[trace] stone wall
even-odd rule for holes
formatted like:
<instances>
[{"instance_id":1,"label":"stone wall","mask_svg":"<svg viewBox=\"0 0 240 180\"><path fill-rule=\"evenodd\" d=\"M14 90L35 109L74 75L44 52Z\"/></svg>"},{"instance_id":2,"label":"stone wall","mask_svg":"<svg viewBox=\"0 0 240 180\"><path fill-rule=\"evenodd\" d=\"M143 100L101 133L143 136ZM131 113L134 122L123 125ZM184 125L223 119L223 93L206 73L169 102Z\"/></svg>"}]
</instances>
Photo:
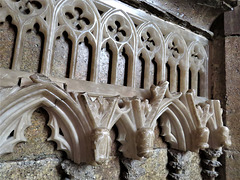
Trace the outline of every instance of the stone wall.
<instances>
[{"instance_id":1,"label":"stone wall","mask_svg":"<svg viewBox=\"0 0 240 180\"><path fill-rule=\"evenodd\" d=\"M119 144L116 140L117 131L115 127L111 130L111 137L114 142L112 148L109 161L103 164L96 164L92 165L88 164L82 164L78 165L67 159L65 153L57 150L55 142L47 141L47 139L50 135L51 131L47 125L48 119L48 114L44 109L40 108L33 113L31 120L32 125L25 130L25 136L28 140L26 142L18 143L15 147L13 153L7 154L0 157L0 179L8 180L13 179L37 179L41 180L46 179L82 179L91 180L95 179L99 180L126 179L132 180L137 179L145 180L150 179L165 179L168 175L168 156L167 145L162 140L160 136L160 131L158 127L156 127L155 132L156 140L155 138L153 156L148 159L134 160L124 158L120 152L118 152ZM200 159L198 153L188 152L183 154L183 171L184 179L201 179Z\"/></svg>"},{"instance_id":2,"label":"stone wall","mask_svg":"<svg viewBox=\"0 0 240 180\"><path fill-rule=\"evenodd\" d=\"M240 175L239 173L240 161L240 149L239 145L240 135L239 127L240 119L240 115L239 111L240 107L240 66L240 30L239 21L240 10L239 6L232 11L227 12L218 17L215 21L212 26L212 30L215 35L210 45L210 71L211 69L210 76L212 98L216 99L220 99L224 112L223 114L225 123L230 130L232 142L232 144L229 148L224 150L225 155L221 157L220 160L223 165L218 170L220 173L219 179L239 179Z\"/></svg>"},{"instance_id":3,"label":"stone wall","mask_svg":"<svg viewBox=\"0 0 240 180\"><path fill-rule=\"evenodd\" d=\"M167 152L166 145L164 144L159 136L159 130L157 127L155 131L157 137L155 141L155 148L153 156L149 159L146 159L142 161L132 160L124 158L122 156L117 150L119 145L116 141L117 132L115 126L111 132L111 137L114 142L112 146L111 156L109 162L99 165L80 164L80 165L75 164L66 158L66 154L61 151L57 151L55 143L47 141L47 139L50 135L51 131L47 125L48 119L48 114L44 109L40 108L33 113L31 120L32 125L28 128L25 131L26 142L18 143L15 147L13 153L7 154L0 157L0 179L51 179L62 179L66 178L75 179L110 179L165 179L168 173L166 168L167 162ZM190 155L190 157L195 156L197 155ZM192 173L188 173L190 177Z\"/></svg>"},{"instance_id":4,"label":"stone wall","mask_svg":"<svg viewBox=\"0 0 240 180\"><path fill-rule=\"evenodd\" d=\"M226 60L226 99L227 97L226 104L226 124L231 131L232 142L232 146L226 151L226 175L227 179L236 179L240 177L240 173L239 169L240 165L240 132L239 128L240 118L240 111L239 113L240 107L240 36L229 36L225 38L225 48L226 52L225 56Z\"/></svg>"},{"instance_id":5,"label":"stone wall","mask_svg":"<svg viewBox=\"0 0 240 180\"><path fill-rule=\"evenodd\" d=\"M119 144L116 140L117 134L116 127L111 130L111 137L114 142L112 148L111 157L109 161L102 165L94 164L96 165L83 164L77 165L67 159L65 153L56 149L56 143L47 141L51 131L47 125L48 119L48 115L46 111L42 109L37 109L32 116L32 125L25 130L26 142L17 144L14 149L14 152L0 157L0 179L97 179L166 179L168 175L168 157L167 144L165 144L160 136L161 129L157 127L154 132L156 137L153 156L149 159L137 160L132 160L124 158L120 152L118 152ZM212 60L210 68L212 85L211 88L213 98L221 99L225 112L225 117L226 125L230 128L231 132L233 145L229 149L225 150L225 157L222 161L224 167L220 169L221 179L236 179L240 176L239 171L240 163L240 133L239 129L240 115L239 111L240 107L240 63L240 38L237 32L232 33L228 31L227 38L222 35L216 36L210 45L214 51L210 52ZM208 31L211 23L219 13L219 11L213 11L210 17L204 16L199 20L197 11L192 10L191 12L185 13L188 9L193 7L184 1L186 6L183 8L178 4L154 4L155 8L163 5L163 10L171 9L171 13L178 17L182 16L182 20L194 25L199 28ZM9 23L1 24L0 37L1 37L0 52L1 67L5 68L9 68L12 56L11 50L13 46L14 41L13 37L16 32L15 27L11 25L11 19L9 19ZM38 26L34 31L29 33L31 34L30 39L25 42L27 47L22 60L29 62L28 65L36 69L38 68L34 63L35 59L37 61L40 57L41 44L39 44L42 35L38 33ZM201 174L200 159L198 153L188 152L183 154L183 171L184 179L202 179ZM61 53L61 48L68 48L67 44L60 43L59 52ZM205 7L202 11L207 9L209 13L212 10ZM223 24L218 24L220 29L223 28ZM193 19L189 18L191 14L195 17ZM63 58L64 54L60 54L59 58ZM230 20L225 16L225 21ZM20 68L25 71L25 66ZM196 10L200 7L196 5ZM177 8L180 8L179 13Z\"/></svg>"},{"instance_id":6,"label":"stone wall","mask_svg":"<svg viewBox=\"0 0 240 180\"><path fill-rule=\"evenodd\" d=\"M233 12L229 12L225 13L224 17L225 29L225 60L226 82L226 124L231 131L232 141L232 145L226 152L226 179L238 179L240 176L240 130L239 126L240 122L240 111L239 113L240 107L240 19L238 18L240 15L240 6L238 6Z\"/></svg>"}]
</instances>

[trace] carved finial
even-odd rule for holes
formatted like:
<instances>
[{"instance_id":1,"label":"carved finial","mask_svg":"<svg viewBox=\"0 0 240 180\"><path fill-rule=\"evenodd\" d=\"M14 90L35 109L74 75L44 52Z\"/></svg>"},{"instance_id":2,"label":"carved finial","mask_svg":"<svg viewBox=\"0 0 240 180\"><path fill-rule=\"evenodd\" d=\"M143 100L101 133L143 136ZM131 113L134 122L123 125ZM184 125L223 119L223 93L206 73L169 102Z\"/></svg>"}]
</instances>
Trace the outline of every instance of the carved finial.
<instances>
[{"instance_id":1,"label":"carved finial","mask_svg":"<svg viewBox=\"0 0 240 180\"><path fill-rule=\"evenodd\" d=\"M193 144L194 144L193 150L195 151L199 151L199 149L204 149L209 147L208 141L209 139L209 134L210 132L206 125L209 120L213 115L213 111L209 104L205 102L203 103L197 104L196 101L197 96L196 95L195 90L189 90L186 94L187 105L189 109L189 111L195 124L196 128L193 134L194 134L194 138L196 139Z\"/></svg>"},{"instance_id":2,"label":"carved finial","mask_svg":"<svg viewBox=\"0 0 240 180\"><path fill-rule=\"evenodd\" d=\"M94 128L102 127L111 128L114 124L116 120L115 116L119 116L120 112L119 110L118 112L118 104L119 96L111 97L106 97L99 96L95 98L96 97L91 97L86 93L84 93L79 95L79 101L81 101L83 106L85 106L86 109L89 115L89 116Z\"/></svg>"},{"instance_id":3,"label":"carved finial","mask_svg":"<svg viewBox=\"0 0 240 180\"><path fill-rule=\"evenodd\" d=\"M151 101L153 102L157 100L160 101L164 98L166 91L168 87L169 83L168 81L163 81L165 82L160 82L159 81L158 86L153 85L150 87L151 95L152 93Z\"/></svg>"}]
</instances>

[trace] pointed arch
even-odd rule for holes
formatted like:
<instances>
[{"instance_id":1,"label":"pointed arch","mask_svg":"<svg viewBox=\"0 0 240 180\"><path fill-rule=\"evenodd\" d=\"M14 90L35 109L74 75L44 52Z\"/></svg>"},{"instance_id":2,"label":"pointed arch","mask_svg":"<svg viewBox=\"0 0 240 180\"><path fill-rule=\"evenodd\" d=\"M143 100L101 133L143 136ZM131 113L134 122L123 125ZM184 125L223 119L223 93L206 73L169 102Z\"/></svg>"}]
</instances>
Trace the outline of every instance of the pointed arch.
<instances>
[{"instance_id":1,"label":"pointed arch","mask_svg":"<svg viewBox=\"0 0 240 180\"><path fill-rule=\"evenodd\" d=\"M39 83L23 88L15 88L15 92L6 97L0 104L1 113L0 122L0 137L1 154L12 151L14 146L19 142L25 141L24 134L24 130L31 124L29 115L37 108L42 107L49 113L50 117L49 125L52 130L52 134L49 140L55 141L58 145L58 149L65 151L68 155L68 157L76 163L92 161L91 143L88 139L91 132L91 126L79 108L78 105L68 94L58 87L50 83ZM14 137L8 140L7 136L14 130ZM65 136L59 135L59 127L63 132Z\"/></svg>"},{"instance_id":2,"label":"pointed arch","mask_svg":"<svg viewBox=\"0 0 240 180\"><path fill-rule=\"evenodd\" d=\"M166 59L165 64L168 64L170 67L170 88L171 92L177 92L178 83L179 84L181 93L182 92L186 92L188 89L188 72L189 64L187 60L187 46L185 41L182 36L177 33L173 33L171 32L166 38L165 42L166 54ZM180 72L177 71L177 67L179 64ZM178 73L181 77L182 78L178 78ZM176 80L178 79L182 80L179 82Z\"/></svg>"},{"instance_id":3,"label":"pointed arch","mask_svg":"<svg viewBox=\"0 0 240 180\"><path fill-rule=\"evenodd\" d=\"M133 108L132 100L125 102L125 108L130 108L131 110L126 113L123 113L119 120L115 123L118 129L119 135L118 140L122 145L119 150L123 152L125 157L136 159L140 158L138 154L138 145L137 140L138 132L141 128L148 129L153 131L157 123L157 119L161 118L160 119L160 125L162 128L162 133L161 135L165 137L165 141L169 143L172 148L177 149L183 151L189 151L187 150L196 151L200 149L198 142L194 142L202 139L197 136L201 136L201 134L197 134L199 128L193 120L191 113L187 107L176 97L174 98L164 98L162 102L159 104L160 106L151 122L141 122L141 118L143 112L134 106ZM137 114L141 114L139 117Z\"/></svg>"},{"instance_id":4,"label":"pointed arch","mask_svg":"<svg viewBox=\"0 0 240 180\"><path fill-rule=\"evenodd\" d=\"M125 86L130 86L133 78L134 80L134 73L133 75L134 70L133 68L134 58L133 53L134 51L131 46L127 43L121 45L119 49L118 55L117 76L117 80L122 79L123 83L121 84ZM124 58L124 62L121 66L120 58L120 57ZM119 64L121 67L122 66L122 68L119 68ZM121 73L119 72L122 71Z\"/></svg>"},{"instance_id":5,"label":"pointed arch","mask_svg":"<svg viewBox=\"0 0 240 180\"><path fill-rule=\"evenodd\" d=\"M191 43L188 48L188 54L189 72L191 72L191 82L188 83L190 84L192 89L193 89L197 92L199 92L198 95L201 96L207 96L208 82L207 76L208 70L208 58L207 53L203 45L196 41L195 41Z\"/></svg>"},{"instance_id":6,"label":"pointed arch","mask_svg":"<svg viewBox=\"0 0 240 180\"><path fill-rule=\"evenodd\" d=\"M162 136L165 136L165 141L171 144L171 148L176 149L178 149L184 151L186 150L186 142L184 130L182 126L180 120L179 122L178 118L174 112L168 108L162 115L161 118L161 126L163 129Z\"/></svg>"},{"instance_id":7,"label":"pointed arch","mask_svg":"<svg viewBox=\"0 0 240 180\"><path fill-rule=\"evenodd\" d=\"M118 49L116 44L111 38L107 38L102 44L100 53L100 57L98 61L98 67L99 65L98 72L98 81L104 83L112 84L116 84L117 63L117 61ZM109 69L103 69L107 67ZM107 64L107 66L105 65L104 67L104 64ZM106 73L107 71L107 75Z\"/></svg>"},{"instance_id":8,"label":"pointed arch","mask_svg":"<svg viewBox=\"0 0 240 180\"><path fill-rule=\"evenodd\" d=\"M152 63L153 59L156 64L156 67L151 67L156 69L152 72L150 69L145 71L147 72L145 75L147 79L146 81L148 82L152 82L156 81L156 83L164 80L164 68L163 70L164 65L165 47L164 43L164 39L161 31L156 24L155 24L151 22L148 22L143 24L138 28L137 34L138 32L138 47L139 45L138 53L147 53L149 56L149 60L147 60L152 62L145 62L146 64L147 66L144 68L149 68L147 64L151 64L151 66L153 65ZM149 88L151 84L152 83L148 83L145 88Z\"/></svg>"},{"instance_id":9,"label":"pointed arch","mask_svg":"<svg viewBox=\"0 0 240 180\"><path fill-rule=\"evenodd\" d=\"M132 55L133 53L133 63L130 65L133 66L128 68L132 70L132 74L135 74L135 59L137 44L137 35L136 28L133 21L132 20L127 13L121 10L118 9L107 12L102 18L101 23L101 32L102 36L100 41L98 42L104 41L109 38L116 43L117 52L116 56L118 56L120 50L122 45L127 43L131 48L133 50ZM135 79L133 75L128 80L127 85L131 87L134 87L134 81Z\"/></svg>"},{"instance_id":10,"label":"pointed arch","mask_svg":"<svg viewBox=\"0 0 240 180\"><path fill-rule=\"evenodd\" d=\"M96 49L97 43L95 37L91 34L92 33L86 32L81 35L76 43L76 46L73 54L75 58L74 59L71 64L71 67L73 71L72 73L74 78L76 79L80 79L89 81L92 80L93 76L95 70L93 65L94 61L94 59L96 56ZM82 43L83 43L85 48L81 47ZM84 52L79 51L80 49L84 51Z\"/></svg>"}]
</instances>

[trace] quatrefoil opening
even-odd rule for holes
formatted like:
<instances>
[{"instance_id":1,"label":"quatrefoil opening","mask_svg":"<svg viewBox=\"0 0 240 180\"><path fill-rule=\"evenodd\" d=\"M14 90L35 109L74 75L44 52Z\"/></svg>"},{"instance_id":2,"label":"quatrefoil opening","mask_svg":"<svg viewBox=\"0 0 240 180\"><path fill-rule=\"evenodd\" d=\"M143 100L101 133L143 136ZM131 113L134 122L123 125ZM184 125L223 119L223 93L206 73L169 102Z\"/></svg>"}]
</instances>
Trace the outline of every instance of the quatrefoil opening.
<instances>
[{"instance_id":1,"label":"quatrefoil opening","mask_svg":"<svg viewBox=\"0 0 240 180\"><path fill-rule=\"evenodd\" d=\"M190 58L192 62L190 63L193 63L198 66L202 64L203 63L205 58L204 51L203 47L200 46L196 44L191 50L191 56Z\"/></svg>"},{"instance_id":2,"label":"quatrefoil opening","mask_svg":"<svg viewBox=\"0 0 240 180\"><path fill-rule=\"evenodd\" d=\"M183 56L184 52L184 48L181 46L183 46L180 39L176 37L174 37L170 42L169 40L168 46L168 50L169 56L177 60L178 60Z\"/></svg>"},{"instance_id":3,"label":"quatrefoil opening","mask_svg":"<svg viewBox=\"0 0 240 180\"><path fill-rule=\"evenodd\" d=\"M127 20L123 17L118 15L112 15L108 20L106 24L106 30L108 34L109 34L112 39L118 42L125 42L129 40L131 35L131 30L130 25Z\"/></svg>"},{"instance_id":4,"label":"quatrefoil opening","mask_svg":"<svg viewBox=\"0 0 240 180\"><path fill-rule=\"evenodd\" d=\"M12 0L12 2L13 2L17 5L18 9L21 13L25 15L29 15L33 13L35 11L33 10L38 10L42 8L43 6L44 5L40 2L35 0Z\"/></svg>"},{"instance_id":5,"label":"quatrefoil opening","mask_svg":"<svg viewBox=\"0 0 240 180\"><path fill-rule=\"evenodd\" d=\"M95 18L92 14L88 6L84 4L77 4L73 6L69 6L65 7L64 13L64 17L68 24L69 24L71 25L69 26L78 31L83 31L89 29L93 26L94 22L94 18Z\"/></svg>"},{"instance_id":6,"label":"quatrefoil opening","mask_svg":"<svg viewBox=\"0 0 240 180\"><path fill-rule=\"evenodd\" d=\"M152 28L148 28L144 30L141 34L141 40L144 47L146 49L151 52L157 51L160 46L160 39L158 38L158 34L156 30Z\"/></svg>"}]
</instances>

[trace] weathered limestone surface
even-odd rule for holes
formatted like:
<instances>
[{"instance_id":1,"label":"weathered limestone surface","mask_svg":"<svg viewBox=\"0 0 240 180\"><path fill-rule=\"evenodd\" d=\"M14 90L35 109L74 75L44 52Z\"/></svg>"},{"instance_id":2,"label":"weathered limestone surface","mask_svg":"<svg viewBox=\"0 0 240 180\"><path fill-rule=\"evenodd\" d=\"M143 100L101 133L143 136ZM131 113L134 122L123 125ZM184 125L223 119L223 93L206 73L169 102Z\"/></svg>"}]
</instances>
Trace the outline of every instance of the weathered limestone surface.
<instances>
[{"instance_id":1,"label":"weathered limestone surface","mask_svg":"<svg viewBox=\"0 0 240 180\"><path fill-rule=\"evenodd\" d=\"M192 152L191 151L185 152L172 149L169 149L168 152L168 163L167 168L168 166L169 173L167 178L170 179L184 179L182 180L194 179L199 180L197 179L202 179L201 174L201 170L202 170L200 166L200 158L198 153Z\"/></svg>"},{"instance_id":2,"label":"weathered limestone surface","mask_svg":"<svg viewBox=\"0 0 240 180\"><path fill-rule=\"evenodd\" d=\"M34 177L37 179L60 179L65 176L63 172L58 170L62 168L72 179L117 179L121 176L119 160L115 155L117 147L112 147L112 151L109 164L93 166L89 165L84 165L78 166L67 160L68 161L61 162L63 157L65 156L62 152L56 151L56 145L53 143L45 141L49 136L49 128L46 127L47 115L41 110L35 112L32 117L33 126L29 127L25 132L25 137L29 140L25 143L19 143L15 148L14 153L0 157L0 179L33 179ZM239 85L236 89L236 84L239 84L239 63L235 59L240 57L239 53L238 55L233 57L229 56L229 64L228 71L229 75L228 94L229 101L228 103L229 113L227 124L232 129L233 143L234 144L233 149L236 151L227 151L227 170L229 179L239 177L238 170L240 158L239 153L239 133L237 119L239 122L239 113L236 113L239 108L239 99L235 98L239 96ZM127 170L125 175L130 179L165 179L168 172L166 168L167 160L166 146L158 136L159 134L159 130L155 128L155 135L154 148L166 148L164 149L155 149L152 157L146 160L140 161L122 162L125 166ZM184 168L184 172L186 179L201 179L200 173L201 169L199 166L199 158L197 154L188 152L186 155L187 156ZM33 36L30 42L34 43L36 40L36 43L32 45L27 44L29 53L24 51L25 56L26 66L22 65L22 70L33 69L35 73L38 67L35 63L32 67L26 67L31 66L30 59L39 59L40 46L39 37ZM176 15L192 22L194 21L188 16L185 16L184 11L191 9L191 13L195 16L200 12L190 6L186 7L178 11L179 6L173 6L165 3L166 9L171 9ZM229 46L228 51L231 51L230 55L234 49L239 49L239 37L230 37L226 39L226 47ZM195 21L197 26L207 28L215 15L220 13L213 11L208 20L204 17ZM11 41L5 46L6 40L1 41L1 46L3 43L7 50L2 53L0 47L0 54L4 55L2 59L11 58L9 49L13 46L13 39L11 35L8 35ZM9 68L10 64L8 64L1 66L4 67ZM116 139L114 133L111 134L112 139ZM203 8L203 13L207 8ZM118 146L114 142L113 146Z\"/></svg>"},{"instance_id":3,"label":"weathered limestone surface","mask_svg":"<svg viewBox=\"0 0 240 180\"><path fill-rule=\"evenodd\" d=\"M229 11L224 13L224 19L225 17L226 21L224 21L224 31L226 36L231 35L229 36L234 35L238 35L239 37L240 33L240 18L237 17L239 17L240 9L240 5L239 5L233 9L235 10L233 11Z\"/></svg>"},{"instance_id":4,"label":"weathered limestone surface","mask_svg":"<svg viewBox=\"0 0 240 180\"><path fill-rule=\"evenodd\" d=\"M210 44L210 71L209 76L211 79L212 97L215 99L220 99L224 112L223 110L224 121L229 128L232 142L232 144L229 148L224 150L226 156L219 159L222 164L221 167L217 169L220 174L218 179L239 179L239 164L240 138L240 133L239 129L240 117L239 109L240 109L240 68L240 36L239 22L239 7L235 7L234 11L231 11L224 13L224 16L219 16L219 17L212 26L214 31L215 36Z\"/></svg>"},{"instance_id":5,"label":"weathered limestone surface","mask_svg":"<svg viewBox=\"0 0 240 180\"><path fill-rule=\"evenodd\" d=\"M6 22L2 23L0 23L0 58L1 60L4 59L4 61L0 61L0 67L6 68L7 69L11 67L11 60L13 53L12 53L14 46L14 40L16 33L16 26L12 25L10 19L8 18Z\"/></svg>"},{"instance_id":6,"label":"weathered limestone surface","mask_svg":"<svg viewBox=\"0 0 240 180\"><path fill-rule=\"evenodd\" d=\"M124 167L123 169L122 177L126 179L132 180L139 179L143 180L152 179L166 179L169 173L167 169L166 169L168 161L167 153L167 149L155 149L153 153L153 156L148 159L140 161L136 160L130 160L125 158L121 160L122 163ZM198 154L193 152L188 151L188 152L183 155L182 160L182 174L181 178L185 180L191 179L198 180L202 179L201 176L201 167L199 166L200 162L200 158Z\"/></svg>"},{"instance_id":7,"label":"weathered limestone surface","mask_svg":"<svg viewBox=\"0 0 240 180\"><path fill-rule=\"evenodd\" d=\"M109 158L109 161L110 162L99 165L95 165L95 166L83 164L79 165L75 164L72 162L68 160L64 160L61 164L61 168L63 169L66 174L68 174L71 180L85 179L88 180L100 180L104 179L106 180L117 179L115 180L119 179L120 171L120 170L118 158L119 157L113 156Z\"/></svg>"},{"instance_id":8,"label":"weathered limestone surface","mask_svg":"<svg viewBox=\"0 0 240 180\"><path fill-rule=\"evenodd\" d=\"M198 153L196 153L188 151L185 156L186 156L185 158L186 160L183 167L184 171L184 175L185 175L184 177L186 180L191 179L198 180L202 179L201 174L201 167L199 166L200 162L200 158Z\"/></svg>"},{"instance_id":9,"label":"weathered limestone surface","mask_svg":"<svg viewBox=\"0 0 240 180\"><path fill-rule=\"evenodd\" d=\"M239 113L240 107L240 36L229 36L225 38L225 49L226 55L225 53L226 73L226 99L227 97L226 106L226 124L231 131L232 145L228 151L226 151L226 179L238 179L240 176L240 169L239 171L240 163L239 165L240 159L240 132L239 128L240 120L240 111Z\"/></svg>"},{"instance_id":10,"label":"weathered limestone surface","mask_svg":"<svg viewBox=\"0 0 240 180\"><path fill-rule=\"evenodd\" d=\"M209 74L210 88L209 92L211 92L211 98L215 99L219 99L221 101L221 105L224 109L226 100L225 96L226 92L225 83L221 83L225 81L225 71L224 48L225 50L224 43L224 31L221 27L223 26L223 18L219 17L215 22L213 25L213 30L214 36L212 41L210 41L209 46L210 46L209 51Z\"/></svg>"},{"instance_id":11,"label":"weathered limestone surface","mask_svg":"<svg viewBox=\"0 0 240 180\"><path fill-rule=\"evenodd\" d=\"M148 159L144 159L140 161L136 160L132 160L125 158L121 159L122 166L124 166L122 174L122 178L132 180L139 179L143 180L150 179L166 179L168 172L166 168L167 162L167 149L155 149L153 152L153 156Z\"/></svg>"},{"instance_id":12,"label":"weathered limestone surface","mask_svg":"<svg viewBox=\"0 0 240 180\"><path fill-rule=\"evenodd\" d=\"M167 20L174 21L194 31L200 31L199 30L208 31L211 35L210 28L214 20L221 14L226 10L230 10L231 6L233 7L237 5L237 1L235 0L222 1L223 0L190 0L192 1L186 0L170 0L166 1L152 0L130 0L132 1L124 0L120 0L122 1L140 8L151 13L156 14L162 18L164 18ZM226 4L223 3L228 3ZM202 33L204 32L199 32Z\"/></svg>"},{"instance_id":13,"label":"weathered limestone surface","mask_svg":"<svg viewBox=\"0 0 240 180\"><path fill-rule=\"evenodd\" d=\"M39 32L39 26L36 26L32 29L27 31L26 34L25 39L23 43L23 54L22 56L20 70L29 72L34 73L39 72L40 70L41 62L41 58L43 43L44 36L43 33ZM30 61L29 62L29 57L32 60Z\"/></svg>"},{"instance_id":14,"label":"weathered limestone surface","mask_svg":"<svg viewBox=\"0 0 240 180\"><path fill-rule=\"evenodd\" d=\"M59 180L63 178L60 175L58 165L59 167L60 160L57 158L44 158L46 159L32 160L14 161L4 162L0 162L0 179L5 180L10 180L14 179L23 180L30 180L34 179L41 180L47 180L51 179L52 180Z\"/></svg>"},{"instance_id":15,"label":"weathered limestone surface","mask_svg":"<svg viewBox=\"0 0 240 180\"><path fill-rule=\"evenodd\" d=\"M32 159L49 156L55 156L59 158L63 157L63 153L59 151L56 151L56 144L53 142L48 142L46 141L51 132L50 133L50 129L46 124L48 119L48 115L46 111L43 109L37 109L33 114L31 118L32 125L28 128L25 130L25 134L24 134L27 139L27 142L18 143L15 147L13 153L7 154L0 157L0 161L11 161L15 160Z\"/></svg>"},{"instance_id":16,"label":"weathered limestone surface","mask_svg":"<svg viewBox=\"0 0 240 180\"><path fill-rule=\"evenodd\" d=\"M238 36L229 36L225 38L225 47L226 55L225 53L226 63L226 86L227 104L226 102L227 115L229 115L233 113L238 113L238 111L240 107L239 100L240 102L240 83L239 85L240 79L240 37Z\"/></svg>"}]
</instances>

